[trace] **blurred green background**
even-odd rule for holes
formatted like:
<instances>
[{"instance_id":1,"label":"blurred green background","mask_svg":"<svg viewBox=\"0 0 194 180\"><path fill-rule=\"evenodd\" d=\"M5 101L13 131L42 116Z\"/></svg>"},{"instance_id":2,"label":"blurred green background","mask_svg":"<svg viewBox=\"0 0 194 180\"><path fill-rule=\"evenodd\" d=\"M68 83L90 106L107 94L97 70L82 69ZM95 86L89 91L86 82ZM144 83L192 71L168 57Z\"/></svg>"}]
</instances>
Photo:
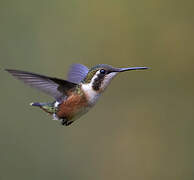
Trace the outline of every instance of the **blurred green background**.
<instances>
[{"instance_id":1,"label":"blurred green background","mask_svg":"<svg viewBox=\"0 0 194 180\"><path fill-rule=\"evenodd\" d=\"M148 71L135 71L122 74L114 79L110 86L96 105L91 111L69 127L62 127L59 122L54 121L39 109L30 107L29 103L33 101L53 101L50 97L21 83L2 70L0 74L1 89L0 138L0 180L23 179L32 180L36 179L101 180L126 180L130 179L137 180L143 179L148 180L164 179L175 180L187 180L194 179L194 85L193 81L194 71L194 0L188 0L183 1L177 0L129 0L102 0L58 0L54 1L48 0L0 0L0 66L4 68L11 68L25 70L58 77L65 78L69 66L73 63L82 63L89 67L101 63L109 64L116 67L137 66L147 66L152 68Z\"/></svg>"}]
</instances>

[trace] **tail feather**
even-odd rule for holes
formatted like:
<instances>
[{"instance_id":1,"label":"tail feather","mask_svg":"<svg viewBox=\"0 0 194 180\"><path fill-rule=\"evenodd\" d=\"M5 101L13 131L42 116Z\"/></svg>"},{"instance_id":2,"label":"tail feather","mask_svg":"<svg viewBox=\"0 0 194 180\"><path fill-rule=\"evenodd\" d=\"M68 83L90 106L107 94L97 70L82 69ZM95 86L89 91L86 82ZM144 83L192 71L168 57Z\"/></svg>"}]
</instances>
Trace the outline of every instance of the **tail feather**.
<instances>
[{"instance_id":1,"label":"tail feather","mask_svg":"<svg viewBox=\"0 0 194 180\"><path fill-rule=\"evenodd\" d=\"M34 102L29 104L32 106L39 107L45 111L46 112L50 114L54 114L57 110L57 107L54 106L54 103L44 103Z\"/></svg>"},{"instance_id":2,"label":"tail feather","mask_svg":"<svg viewBox=\"0 0 194 180\"><path fill-rule=\"evenodd\" d=\"M35 102L30 103L31 106L38 106L39 107L43 106L43 103Z\"/></svg>"}]
</instances>

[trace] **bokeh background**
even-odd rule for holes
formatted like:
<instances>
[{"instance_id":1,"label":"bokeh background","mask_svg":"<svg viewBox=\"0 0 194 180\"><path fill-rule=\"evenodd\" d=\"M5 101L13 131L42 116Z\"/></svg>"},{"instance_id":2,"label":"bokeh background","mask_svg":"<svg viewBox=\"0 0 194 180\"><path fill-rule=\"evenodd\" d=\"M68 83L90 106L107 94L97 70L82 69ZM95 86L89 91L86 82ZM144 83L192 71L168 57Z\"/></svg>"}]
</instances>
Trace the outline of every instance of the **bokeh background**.
<instances>
[{"instance_id":1,"label":"bokeh background","mask_svg":"<svg viewBox=\"0 0 194 180\"><path fill-rule=\"evenodd\" d=\"M103 0L58 0L54 1L48 0L0 0L0 80L1 84L0 105L0 180L23 179L32 180L37 179L99 180L126 180L130 179L137 180L157 180L161 179L178 180L187 180L194 179L194 81L194 0L188 0L183 1L177 0ZM65 78L70 64L78 62L90 67L101 63L110 64L117 67L136 66L147 66L152 69L145 71L135 71L122 74L116 77L95 107L78 121L67 127L62 127L59 122L53 120L40 110L29 106L29 102L36 101L44 102L53 101L50 97L21 83L2 70L2 68L12 68L30 71L58 77Z\"/></svg>"}]
</instances>

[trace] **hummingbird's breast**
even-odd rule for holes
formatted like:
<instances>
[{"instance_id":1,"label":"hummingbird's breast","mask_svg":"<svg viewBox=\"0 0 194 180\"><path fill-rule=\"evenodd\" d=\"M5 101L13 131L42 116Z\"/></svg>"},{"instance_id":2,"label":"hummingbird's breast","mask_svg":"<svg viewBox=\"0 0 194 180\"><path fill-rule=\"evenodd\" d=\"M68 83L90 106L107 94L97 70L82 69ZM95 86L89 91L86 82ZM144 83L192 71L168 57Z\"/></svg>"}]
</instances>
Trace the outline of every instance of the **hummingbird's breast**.
<instances>
[{"instance_id":1,"label":"hummingbird's breast","mask_svg":"<svg viewBox=\"0 0 194 180\"><path fill-rule=\"evenodd\" d=\"M63 102L58 105L58 110L56 114L59 119L67 118L65 119L71 120L79 117L83 114L87 112L89 108L88 103L87 97L86 97L84 93L82 93L72 92Z\"/></svg>"},{"instance_id":2,"label":"hummingbird's breast","mask_svg":"<svg viewBox=\"0 0 194 180\"><path fill-rule=\"evenodd\" d=\"M80 117L82 115L86 113L90 108L94 106L96 102L100 95L100 93L96 91L92 88L91 84L81 84L77 90L69 93L66 99L63 101L58 105L56 115L58 119L62 119L73 120L73 121Z\"/></svg>"}]
</instances>

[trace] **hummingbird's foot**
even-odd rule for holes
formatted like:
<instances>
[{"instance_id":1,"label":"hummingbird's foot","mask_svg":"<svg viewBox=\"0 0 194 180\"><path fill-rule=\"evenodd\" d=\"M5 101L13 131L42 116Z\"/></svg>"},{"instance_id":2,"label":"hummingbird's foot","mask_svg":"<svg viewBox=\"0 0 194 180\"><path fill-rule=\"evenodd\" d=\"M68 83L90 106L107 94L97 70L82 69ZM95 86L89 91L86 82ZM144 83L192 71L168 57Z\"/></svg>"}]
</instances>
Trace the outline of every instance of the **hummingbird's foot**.
<instances>
[{"instance_id":1,"label":"hummingbird's foot","mask_svg":"<svg viewBox=\"0 0 194 180\"><path fill-rule=\"evenodd\" d=\"M72 124L74 122L72 121L67 121L65 125L68 126Z\"/></svg>"},{"instance_id":2,"label":"hummingbird's foot","mask_svg":"<svg viewBox=\"0 0 194 180\"><path fill-rule=\"evenodd\" d=\"M61 121L61 123L64 127L64 125L67 126L68 126L74 122L72 121L70 121L65 118L64 117Z\"/></svg>"}]
</instances>

